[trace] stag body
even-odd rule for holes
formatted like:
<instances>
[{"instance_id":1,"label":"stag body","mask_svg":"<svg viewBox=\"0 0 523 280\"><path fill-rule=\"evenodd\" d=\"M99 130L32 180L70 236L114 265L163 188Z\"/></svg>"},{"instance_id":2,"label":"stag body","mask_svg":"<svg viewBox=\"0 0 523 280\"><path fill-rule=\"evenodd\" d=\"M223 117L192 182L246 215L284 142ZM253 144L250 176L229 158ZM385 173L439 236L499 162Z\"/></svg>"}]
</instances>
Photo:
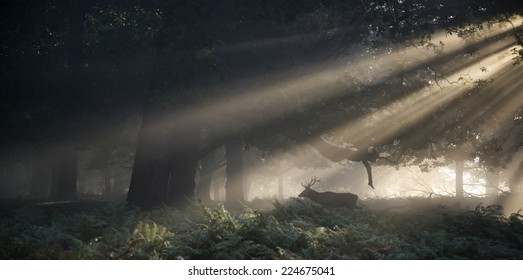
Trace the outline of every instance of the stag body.
<instances>
[{"instance_id":1,"label":"stag body","mask_svg":"<svg viewBox=\"0 0 523 280\"><path fill-rule=\"evenodd\" d=\"M321 205L329 207L346 207L350 209L356 208L356 201L358 200L358 196L354 194L350 193L319 192L311 189L312 185L321 180L315 177L314 177L307 183L301 185L306 189L298 195L301 197L306 197L315 202Z\"/></svg>"}]
</instances>

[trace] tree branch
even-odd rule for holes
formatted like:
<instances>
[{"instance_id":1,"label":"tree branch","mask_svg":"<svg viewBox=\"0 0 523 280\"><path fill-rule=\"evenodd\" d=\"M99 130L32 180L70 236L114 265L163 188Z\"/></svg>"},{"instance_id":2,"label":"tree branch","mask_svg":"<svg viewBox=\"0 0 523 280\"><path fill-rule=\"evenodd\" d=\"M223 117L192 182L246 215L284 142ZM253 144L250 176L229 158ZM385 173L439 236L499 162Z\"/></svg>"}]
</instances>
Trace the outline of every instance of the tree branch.
<instances>
[{"instance_id":1,"label":"tree branch","mask_svg":"<svg viewBox=\"0 0 523 280\"><path fill-rule=\"evenodd\" d=\"M349 149L338 147L329 143L319 136L316 136L305 142L313 147L325 157L334 162L339 162L346 159L353 161L361 161L365 167L368 175L368 185L374 189L373 182L372 174L372 170L371 166L369 162L375 162L379 156L378 152L374 150L370 151L367 149L363 150L353 151Z\"/></svg>"}]
</instances>

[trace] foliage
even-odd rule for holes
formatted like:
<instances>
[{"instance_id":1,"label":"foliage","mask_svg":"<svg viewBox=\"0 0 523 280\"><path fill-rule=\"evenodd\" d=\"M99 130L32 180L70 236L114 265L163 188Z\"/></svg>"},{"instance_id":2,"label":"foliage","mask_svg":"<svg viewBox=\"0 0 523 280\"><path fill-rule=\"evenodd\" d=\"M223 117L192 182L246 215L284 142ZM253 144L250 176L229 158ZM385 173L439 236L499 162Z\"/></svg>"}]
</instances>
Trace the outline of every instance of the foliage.
<instances>
[{"instance_id":1,"label":"foliage","mask_svg":"<svg viewBox=\"0 0 523 280\"><path fill-rule=\"evenodd\" d=\"M148 212L127 209L124 204L113 204L100 209L82 212L56 212L40 207L30 207L8 211L0 223L0 259L7 259L519 259L523 258L523 215L515 213L506 218L500 206L477 206L475 210L466 212L453 210L442 206L417 208L399 213L372 211L364 208L354 211L336 208L325 208L306 200L293 199L283 203L276 202L273 210L261 212L249 208L236 212L226 210L223 206L211 208L195 203L184 212L165 207Z\"/></svg>"}]
</instances>

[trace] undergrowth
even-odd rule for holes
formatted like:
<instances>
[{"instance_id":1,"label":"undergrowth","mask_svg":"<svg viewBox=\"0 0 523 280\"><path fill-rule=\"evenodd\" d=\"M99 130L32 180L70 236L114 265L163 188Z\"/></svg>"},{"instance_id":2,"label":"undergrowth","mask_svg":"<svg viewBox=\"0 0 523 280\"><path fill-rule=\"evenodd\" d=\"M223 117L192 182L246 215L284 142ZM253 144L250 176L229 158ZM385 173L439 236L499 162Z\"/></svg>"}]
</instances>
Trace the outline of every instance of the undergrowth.
<instances>
[{"instance_id":1,"label":"undergrowth","mask_svg":"<svg viewBox=\"0 0 523 280\"><path fill-rule=\"evenodd\" d=\"M474 211L456 212L444 207L440 207L400 213L379 212L363 209L352 211L322 207L307 200L292 199L282 204L275 202L274 210L263 212L256 211L247 207L242 211L228 211L222 207L212 208L196 203L184 212L165 207L148 212L127 209L123 203L117 203L98 210L76 213L61 213L33 207L11 210L0 222L0 259L7 259L523 259L523 216L517 212L506 218L500 206L478 206Z\"/></svg>"}]
</instances>

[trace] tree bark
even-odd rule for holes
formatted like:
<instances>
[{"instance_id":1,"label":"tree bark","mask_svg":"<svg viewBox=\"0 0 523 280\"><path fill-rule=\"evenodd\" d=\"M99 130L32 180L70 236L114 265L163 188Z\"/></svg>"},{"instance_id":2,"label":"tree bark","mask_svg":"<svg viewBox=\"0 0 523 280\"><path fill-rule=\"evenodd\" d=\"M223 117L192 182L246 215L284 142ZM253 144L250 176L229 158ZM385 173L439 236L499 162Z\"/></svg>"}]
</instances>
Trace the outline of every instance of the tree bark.
<instances>
[{"instance_id":1,"label":"tree bark","mask_svg":"<svg viewBox=\"0 0 523 280\"><path fill-rule=\"evenodd\" d=\"M225 204L229 207L235 208L240 206L240 202L244 201L243 182L243 158L242 143L240 139L235 139L228 141L225 145L225 151L227 163L226 172L226 177L227 177L225 186L226 192L226 197Z\"/></svg>"}]
</instances>

